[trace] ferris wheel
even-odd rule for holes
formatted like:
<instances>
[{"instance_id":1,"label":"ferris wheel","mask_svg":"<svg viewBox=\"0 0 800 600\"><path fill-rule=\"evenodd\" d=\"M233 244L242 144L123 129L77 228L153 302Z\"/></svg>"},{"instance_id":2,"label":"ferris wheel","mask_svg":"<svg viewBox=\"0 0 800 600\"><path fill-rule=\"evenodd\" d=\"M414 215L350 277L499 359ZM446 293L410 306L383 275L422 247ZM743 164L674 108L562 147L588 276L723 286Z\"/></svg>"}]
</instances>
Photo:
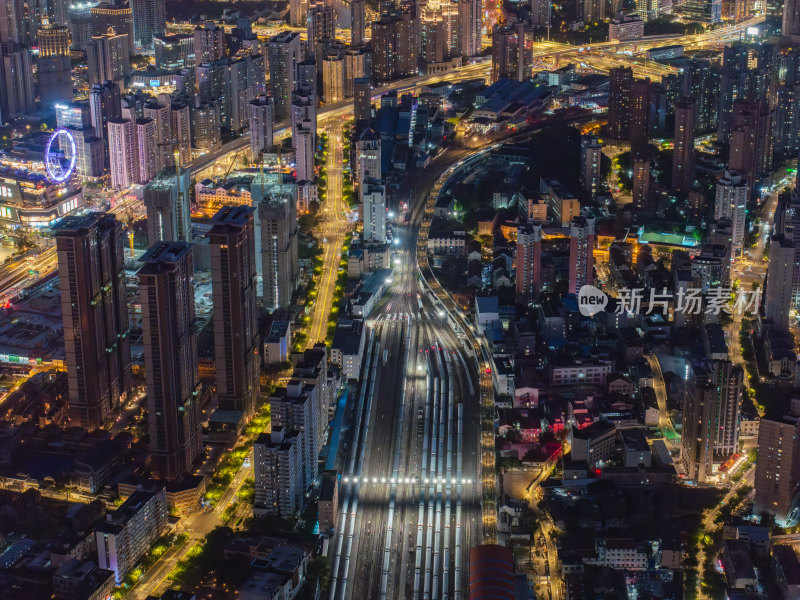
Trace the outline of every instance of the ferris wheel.
<instances>
[{"instance_id":1,"label":"ferris wheel","mask_svg":"<svg viewBox=\"0 0 800 600\"><path fill-rule=\"evenodd\" d=\"M63 183L74 173L77 154L75 140L71 132L65 128L60 128L53 132L48 141L44 155L44 159L47 175L51 182L56 183ZM57 140L58 144L55 148L54 144ZM70 158L64 158L66 154Z\"/></svg>"}]
</instances>

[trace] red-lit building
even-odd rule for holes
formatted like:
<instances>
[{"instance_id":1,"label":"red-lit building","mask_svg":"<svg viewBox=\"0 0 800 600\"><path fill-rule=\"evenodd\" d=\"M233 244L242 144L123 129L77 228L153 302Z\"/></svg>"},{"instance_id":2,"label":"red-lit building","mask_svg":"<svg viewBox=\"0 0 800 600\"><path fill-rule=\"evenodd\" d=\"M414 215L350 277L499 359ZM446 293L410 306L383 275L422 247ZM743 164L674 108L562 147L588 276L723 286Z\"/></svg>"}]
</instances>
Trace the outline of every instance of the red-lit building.
<instances>
[{"instance_id":1,"label":"red-lit building","mask_svg":"<svg viewBox=\"0 0 800 600\"><path fill-rule=\"evenodd\" d=\"M512 550L503 546L492 544L485 544L474 547L470 552L469 577L469 600L515 600L514 573L514 563Z\"/></svg>"}]
</instances>

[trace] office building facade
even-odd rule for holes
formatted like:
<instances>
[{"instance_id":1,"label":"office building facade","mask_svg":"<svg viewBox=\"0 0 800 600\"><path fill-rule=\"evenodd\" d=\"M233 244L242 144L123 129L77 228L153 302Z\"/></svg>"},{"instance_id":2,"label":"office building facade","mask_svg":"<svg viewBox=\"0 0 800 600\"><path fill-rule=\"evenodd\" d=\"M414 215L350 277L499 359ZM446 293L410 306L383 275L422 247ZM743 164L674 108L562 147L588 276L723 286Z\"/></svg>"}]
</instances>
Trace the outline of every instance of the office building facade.
<instances>
[{"instance_id":1,"label":"office building facade","mask_svg":"<svg viewBox=\"0 0 800 600\"><path fill-rule=\"evenodd\" d=\"M214 324L216 376L217 393L220 409L241 411L247 420L255 411L260 388L258 338L256 311L256 262L255 255L254 208L247 206L225 206L216 213L211 222L212 228L208 234L211 254L212 289L214 308Z\"/></svg>"},{"instance_id":2,"label":"office building facade","mask_svg":"<svg viewBox=\"0 0 800 600\"><path fill-rule=\"evenodd\" d=\"M112 118L107 119L109 156L111 179L111 184L114 189L125 189L139 182L139 164L138 147L136 135L136 123L128 119Z\"/></svg>"},{"instance_id":3,"label":"office building facade","mask_svg":"<svg viewBox=\"0 0 800 600\"><path fill-rule=\"evenodd\" d=\"M163 35L166 22L166 15L165 0L131 0L130 5L132 10L132 14L134 35L134 45L140 48L153 48L153 36Z\"/></svg>"},{"instance_id":4,"label":"office building facade","mask_svg":"<svg viewBox=\"0 0 800 600\"><path fill-rule=\"evenodd\" d=\"M250 102L249 107L249 125L250 145L251 159L258 160L263 154L271 151L274 145L273 136L274 114L274 107L272 98L264 95Z\"/></svg>"},{"instance_id":5,"label":"office building facade","mask_svg":"<svg viewBox=\"0 0 800 600\"><path fill-rule=\"evenodd\" d=\"M152 246L161 241L175 241L192 242L190 198L191 172L183 168L178 176L174 169L165 169L146 186L144 192L144 203L147 213L147 226L148 244Z\"/></svg>"},{"instance_id":6,"label":"office building facade","mask_svg":"<svg viewBox=\"0 0 800 600\"><path fill-rule=\"evenodd\" d=\"M263 304L268 310L273 311L279 308L285 308L290 305L292 296L298 285L298 234L296 200L294 196L278 194L273 194L260 202L258 206L259 213L263 294Z\"/></svg>"},{"instance_id":7,"label":"office building facade","mask_svg":"<svg viewBox=\"0 0 800 600\"><path fill-rule=\"evenodd\" d=\"M162 487L154 492L136 491L116 510L107 514L105 520L94 526L94 540L97 550L97 557L99 568L113 571L117 585L121 585L126 577L150 549L154 542L167 531L169 515L165 488Z\"/></svg>"},{"instance_id":8,"label":"office building facade","mask_svg":"<svg viewBox=\"0 0 800 600\"><path fill-rule=\"evenodd\" d=\"M523 303L527 304L537 299L541 290L542 227L540 223L532 223L519 228L517 233L516 262L516 295Z\"/></svg>"},{"instance_id":9,"label":"office building facade","mask_svg":"<svg viewBox=\"0 0 800 600\"><path fill-rule=\"evenodd\" d=\"M631 98L633 87L633 71L628 67L618 67L610 70L609 92L608 132L611 137L617 139L628 139L631 114Z\"/></svg>"},{"instance_id":10,"label":"office building facade","mask_svg":"<svg viewBox=\"0 0 800 600\"><path fill-rule=\"evenodd\" d=\"M121 223L112 216L93 213L79 217L67 217L61 220L54 231L58 261L59 279L69 393L69 423L92 431L104 426L131 388L131 377L127 296L124 269L124 236Z\"/></svg>"},{"instance_id":11,"label":"office building facade","mask_svg":"<svg viewBox=\"0 0 800 600\"><path fill-rule=\"evenodd\" d=\"M594 201L601 189L601 172L602 146L599 142L597 136L583 136L581 140L581 169L580 176L581 184L586 194Z\"/></svg>"},{"instance_id":12,"label":"office building facade","mask_svg":"<svg viewBox=\"0 0 800 600\"><path fill-rule=\"evenodd\" d=\"M298 431L274 425L269 434L264 433L259 436L253 446L255 491L253 513L255 517L274 516L285 518L293 516L301 507L303 490L301 471L302 434Z\"/></svg>"},{"instance_id":13,"label":"office building facade","mask_svg":"<svg viewBox=\"0 0 800 600\"><path fill-rule=\"evenodd\" d=\"M692 187L694 178L694 137L695 113L695 102L690 99L685 99L678 104L675 113L674 146L673 157L672 190L681 194L688 194Z\"/></svg>"},{"instance_id":14,"label":"office building facade","mask_svg":"<svg viewBox=\"0 0 800 600\"><path fill-rule=\"evenodd\" d=\"M594 278L593 262L594 241L595 233L594 229L595 223L592 217L576 217L571 222L569 231L570 239L569 293L577 294L583 285L592 285Z\"/></svg>"},{"instance_id":15,"label":"office building facade","mask_svg":"<svg viewBox=\"0 0 800 600\"><path fill-rule=\"evenodd\" d=\"M198 372L197 334L195 320L192 245L178 240L155 243L140 259L144 264L138 272L142 318L143 343L152 472L160 479L180 479L188 474L202 451L200 416L201 387Z\"/></svg>"},{"instance_id":16,"label":"office building facade","mask_svg":"<svg viewBox=\"0 0 800 600\"><path fill-rule=\"evenodd\" d=\"M726 171L723 177L717 181L714 209L714 220L726 218L730 220L731 235L731 253L734 258L741 257L743 253L747 203L749 196L749 184L735 171Z\"/></svg>"},{"instance_id":17,"label":"office building facade","mask_svg":"<svg viewBox=\"0 0 800 600\"><path fill-rule=\"evenodd\" d=\"M318 461L321 445L319 422L320 412L319 405L322 400L320 395L322 390L318 389L316 385L307 383L300 379L293 378L287 384L285 388L280 387L276 389L270 397L270 410L273 426L281 427L285 430L296 430L300 432L299 473L299 479L302 485L301 490L304 491L313 485L318 475Z\"/></svg>"},{"instance_id":18,"label":"office building facade","mask_svg":"<svg viewBox=\"0 0 800 600\"><path fill-rule=\"evenodd\" d=\"M382 181L370 178L366 178L359 190L361 200L363 219L363 227L362 236L364 241L369 241L382 243L386 243L386 202L385 187Z\"/></svg>"},{"instance_id":19,"label":"office building facade","mask_svg":"<svg viewBox=\"0 0 800 600\"><path fill-rule=\"evenodd\" d=\"M788 331L789 326L789 312L792 307L796 253L796 246L791 240L783 236L776 236L770 241L769 254L769 264L767 270L764 298L764 310L766 319L770 320L778 330Z\"/></svg>"},{"instance_id":20,"label":"office building facade","mask_svg":"<svg viewBox=\"0 0 800 600\"><path fill-rule=\"evenodd\" d=\"M758 447L755 469L753 510L755 514L768 513L774 515L778 522L786 521L792 507L800 477L800 437L798 411L795 400L791 409L785 414L768 415L761 419L759 426Z\"/></svg>"},{"instance_id":21,"label":"office building facade","mask_svg":"<svg viewBox=\"0 0 800 600\"><path fill-rule=\"evenodd\" d=\"M270 89L275 107L275 118L277 122L290 117L291 94L295 87L297 64L303 60L302 43L298 32L283 32L269 40L268 60L270 67Z\"/></svg>"}]
</instances>

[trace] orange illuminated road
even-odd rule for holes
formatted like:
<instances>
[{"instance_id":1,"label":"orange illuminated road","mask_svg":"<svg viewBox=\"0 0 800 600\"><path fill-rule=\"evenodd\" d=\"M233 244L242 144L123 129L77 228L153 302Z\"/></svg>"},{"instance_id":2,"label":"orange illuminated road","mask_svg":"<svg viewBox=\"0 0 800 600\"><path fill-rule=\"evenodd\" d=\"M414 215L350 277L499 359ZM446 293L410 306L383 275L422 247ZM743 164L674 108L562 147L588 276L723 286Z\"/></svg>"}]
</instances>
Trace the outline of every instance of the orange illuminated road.
<instances>
[{"instance_id":1,"label":"orange illuminated road","mask_svg":"<svg viewBox=\"0 0 800 600\"><path fill-rule=\"evenodd\" d=\"M318 342L324 342L327 334L329 320L340 266L339 264L345 237L350 227L345 214L347 209L344 202L342 191L343 164L342 125L337 121L327 127L328 139L328 153L326 165L327 177L327 194L321 208L321 217L320 232L324 246L323 264L307 342L309 347Z\"/></svg>"},{"instance_id":2,"label":"orange illuminated road","mask_svg":"<svg viewBox=\"0 0 800 600\"><path fill-rule=\"evenodd\" d=\"M161 595L169 586L169 578L180 561L187 557L192 548L203 542L206 535L216 527L222 524L222 517L225 510L234 500L245 484L246 478L253 475L252 460L243 463L219 501L213 508L197 512L190 516L186 517L179 530L189 534L189 538L184 545L172 548L155 563L129 591L128 596L134 600L144 600L153 595Z\"/></svg>"}]
</instances>

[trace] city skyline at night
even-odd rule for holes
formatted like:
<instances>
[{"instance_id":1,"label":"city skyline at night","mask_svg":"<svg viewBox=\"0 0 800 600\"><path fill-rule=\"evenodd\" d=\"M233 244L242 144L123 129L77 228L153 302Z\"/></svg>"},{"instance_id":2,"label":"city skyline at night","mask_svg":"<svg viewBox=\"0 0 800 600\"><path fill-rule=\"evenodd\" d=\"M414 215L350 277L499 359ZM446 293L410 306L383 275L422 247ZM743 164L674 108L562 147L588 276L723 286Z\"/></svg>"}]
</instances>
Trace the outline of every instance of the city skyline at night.
<instances>
[{"instance_id":1,"label":"city skyline at night","mask_svg":"<svg viewBox=\"0 0 800 600\"><path fill-rule=\"evenodd\" d=\"M800 591L800 0L597 0L506 2L495 0L285 0L229 3L174 0L93 0L55 3L0 0L0 598L12 600L601 600L795 600Z\"/></svg>"}]
</instances>

